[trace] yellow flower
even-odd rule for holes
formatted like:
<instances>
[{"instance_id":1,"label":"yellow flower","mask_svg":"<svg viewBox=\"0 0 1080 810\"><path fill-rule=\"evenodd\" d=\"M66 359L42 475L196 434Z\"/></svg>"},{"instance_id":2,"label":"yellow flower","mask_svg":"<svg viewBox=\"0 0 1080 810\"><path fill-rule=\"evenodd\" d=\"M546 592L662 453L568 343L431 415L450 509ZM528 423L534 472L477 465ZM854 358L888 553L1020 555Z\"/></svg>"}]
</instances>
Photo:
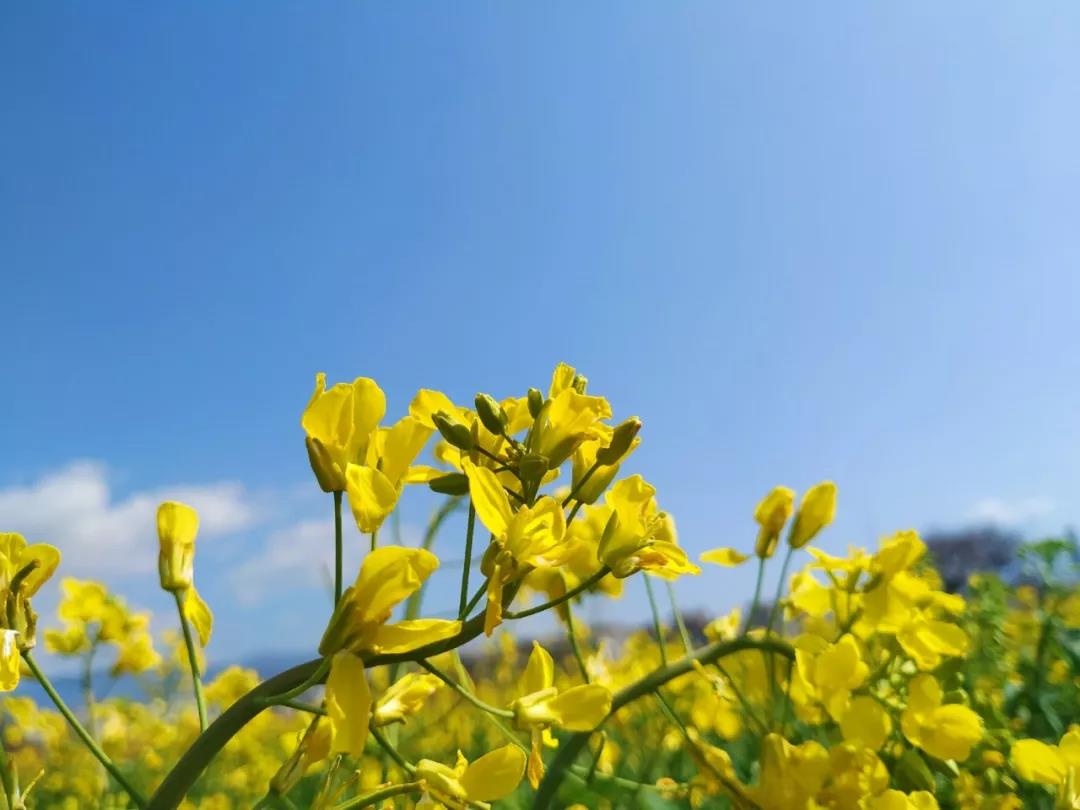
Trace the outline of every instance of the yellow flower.
<instances>
[{"instance_id":1,"label":"yellow flower","mask_svg":"<svg viewBox=\"0 0 1080 810\"><path fill-rule=\"evenodd\" d=\"M683 574L699 574L701 569L689 561L686 554L678 545L673 521L669 515L658 510L655 498L655 489L638 474L617 482L605 495L605 501L611 512L598 547L597 556L617 577L624 578L642 570L671 580Z\"/></svg>"},{"instance_id":2,"label":"yellow flower","mask_svg":"<svg viewBox=\"0 0 1080 810\"><path fill-rule=\"evenodd\" d=\"M442 686L442 681L434 675L425 673L409 673L397 681L383 693L376 705L373 715L373 721L376 726L405 722L406 718L419 712L429 697Z\"/></svg>"},{"instance_id":3,"label":"yellow flower","mask_svg":"<svg viewBox=\"0 0 1080 810\"><path fill-rule=\"evenodd\" d=\"M526 755L516 745L507 745L482 756L470 764L459 751L455 768L423 758L416 765L416 777L424 782L426 794L421 803L434 801L441 803L452 810L461 810L501 799L513 792L519 784L525 769Z\"/></svg>"},{"instance_id":4,"label":"yellow flower","mask_svg":"<svg viewBox=\"0 0 1080 810\"><path fill-rule=\"evenodd\" d=\"M1080 772L1080 730L1071 730L1064 735L1058 745L1050 745L1034 739L1022 739L1013 744L1010 754L1013 767L1018 776L1026 781L1056 787L1068 790L1070 784L1075 786Z\"/></svg>"},{"instance_id":5,"label":"yellow flower","mask_svg":"<svg viewBox=\"0 0 1080 810\"><path fill-rule=\"evenodd\" d=\"M825 481L813 486L805 493L791 529L790 540L791 547L796 549L801 548L811 541L822 529L832 523L835 515L837 487L832 481Z\"/></svg>"},{"instance_id":6,"label":"yellow flower","mask_svg":"<svg viewBox=\"0 0 1080 810\"><path fill-rule=\"evenodd\" d=\"M908 705L901 717L901 728L905 737L913 744L938 759L964 761L970 754L971 748L982 739L983 733L982 719L971 709L958 704L942 704L942 690L935 678L927 674L920 674L911 680L908 686Z\"/></svg>"},{"instance_id":7,"label":"yellow flower","mask_svg":"<svg viewBox=\"0 0 1080 810\"><path fill-rule=\"evenodd\" d=\"M376 532L396 505L405 483L412 480L409 476L410 466L422 450L433 430L412 416L405 416L389 429L378 430L369 446L365 463L349 463L346 468L346 487L349 503L359 530L364 533Z\"/></svg>"},{"instance_id":8,"label":"yellow flower","mask_svg":"<svg viewBox=\"0 0 1080 810\"><path fill-rule=\"evenodd\" d=\"M571 490L575 493L575 499L586 504L593 504L614 479L622 463L640 444L640 438L636 436L642 425L640 418L632 417L616 427L608 438L583 442L573 453Z\"/></svg>"},{"instance_id":9,"label":"yellow flower","mask_svg":"<svg viewBox=\"0 0 1080 810\"><path fill-rule=\"evenodd\" d=\"M481 522L494 537L482 565L488 578L485 632L489 636L502 621L502 596L504 587L528 566L537 567L549 566L559 561L558 550L566 529L565 517L561 507L553 498L546 496L539 499L530 507L522 506L517 512L513 511L506 493L497 476L489 469L464 460L463 465L469 481L470 497Z\"/></svg>"},{"instance_id":10,"label":"yellow flower","mask_svg":"<svg viewBox=\"0 0 1080 810\"><path fill-rule=\"evenodd\" d=\"M438 558L428 550L386 545L373 551L365 557L355 583L346 590L334 612L319 647L320 654L327 656L344 649L357 653L401 653L450 637L460 632L462 622L430 619L405 620L392 624L386 624L395 606L416 591L438 566Z\"/></svg>"},{"instance_id":11,"label":"yellow flower","mask_svg":"<svg viewBox=\"0 0 1080 810\"><path fill-rule=\"evenodd\" d=\"M725 567L736 567L749 559L748 555L743 554L732 548L722 547L703 552L700 556L701 561L715 564Z\"/></svg>"},{"instance_id":12,"label":"yellow flower","mask_svg":"<svg viewBox=\"0 0 1080 810\"><path fill-rule=\"evenodd\" d=\"M794 506L794 493L789 487L777 486L760 501L755 510L754 517L760 528L755 546L755 552L759 558L766 559L772 556L775 551L781 531L793 512Z\"/></svg>"},{"instance_id":13,"label":"yellow flower","mask_svg":"<svg viewBox=\"0 0 1080 810\"><path fill-rule=\"evenodd\" d=\"M326 391L324 374L320 372L316 377L315 390L301 418L301 424L306 433L306 443L312 468L322 489L327 492L344 491L346 487L346 471L348 463L359 463L364 460L370 440L385 412L386 405L385 396L374 380L359 377L350 384L339 383Z\"/></svg>"},{"instance_id":14,"label":"yellow flower","mask_svg":"<svg viewBox=\"0 0 1080 810\"><path fill-rule=\"evenodd\" d=\"M535 641L520 684L522 695L513 704L515 725L522 730L530 730L532 734L532 747L528 765L529 782L535 790L544 774L544 766L541 754L545 731L554 725L571 731L591 731L606 717L611 707L611 692L600 684L582 684L560 692L554 685L554 664L552 656Z\"/></svg>"},{"instance_id":15,"label":"yellow flower","mask_svg":"<svg viewBox=\"0 0 1080 810\"><path fill-rule=\"evenodd\" d=\"M178 502L167 501L160 504L157 511L157 527L159 539L159 555L158 560L160 584L163 589L172 592L192 587L195 541L199 526L198 514L192 507Z\"/></svg>"},{"instance_id":16,"label":"yellow flower","mask_svg":"<svg viewBox=\"0 0 1080 810\"><path fill-rule=\"evenodd\" d=\"M828 643L817 636L806 634L796 639L796 680L793 684L793 694L799 695L803 693L821 703L834 718L842 717L847 710L851 691L862 684L869 673L869 668L862 658L858 644L852 634L846 634L835 643Z\"/></svg>"},{"instance_id":17,"label":"yellow flower","mask_svg":"<svg viewBox=\"0 0 1080 810\"><path fill-rule=\"evenodd\" d=\"M917 791L909 794L905 794L899 790L889 789L870 799L866 805L869 810L938 810L939 806L933 795L926 791Z\"/></svg>"},{"instance_id":18,"label":"yellow flower","mask_svg":"<svg viewBox=\"0 0 1080 810\"><path fill-rule=\"evenodd\" d=\"M60 551L53 546L41 543L27 544L23 536L16 533L0 533L0 591L6 591L10 586L14 576L32 562L37 562L38 566L25 576L19 590L20 597L26 599L33 597L44 583L52 576L60 562Z\"/></svg>"},{"instance_id":19,"label":"yellow flower","mask_svg":"<svg viewBox=\"0 0 1080 810\"><path fill-rule=\"evenodd\" d=\"M826 749L816 742L811 741L795 746L779 735L770 732L762 741L761 768L758 784L749 791L756 804L764 810L790 810L804 807L821 789L827 777L829 768L829 757Z\"/></svg>"},{"instance_id":20,"label":"yellow flower","mask_svg":"<svg viewBox=\"0 0 1080 810\"><path fill-rule=\"evenodd\" d=\"M601 424L601 420L610 418L612 414L610 405L604 397L589 396L579 392L571 385L575 375L574 369L561 363L554 372L548 398L536 422L533 449L547 459L549 469L555 469L565 462L582 443L591 439L607 438L611 429Z\"/></svg>"}]
</instances>

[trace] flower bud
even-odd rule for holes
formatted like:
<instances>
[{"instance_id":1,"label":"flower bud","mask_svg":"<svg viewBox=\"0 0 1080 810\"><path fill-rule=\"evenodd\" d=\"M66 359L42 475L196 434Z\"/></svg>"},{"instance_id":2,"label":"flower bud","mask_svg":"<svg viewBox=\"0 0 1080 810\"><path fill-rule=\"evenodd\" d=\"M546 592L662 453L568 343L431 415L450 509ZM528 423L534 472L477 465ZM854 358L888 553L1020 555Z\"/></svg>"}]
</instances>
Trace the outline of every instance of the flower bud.
<instances>
[{"instance_id":1,"label":"flower bud","mask_svg":"<svg viewBox=\"0 0 1080 810\"><path fill-rule=\"evenodd\" d=\"M336 653L350 648L353 642L358 639L358 629L354 620L356 609L356 596L354 586L348 586L335 608L318 647L318 653L324 657L328 657Z\"/></svg>"},{"instance_id":2,"label":"flower bud","mask_svg":"<svg viewBox=\"0 0 1080 810\"><path fill-rule=\"evenodd\" d=\"M429 488L433 491L440 494L455 496L460 496L467 495L469 491L468 477L460 473L451 473L440 477L435 478L428 482Z\"/></svg>"},{"instance_id":3,"label":"flower bud","mask_svg":"<svg viewBox=\"0 0 1080 810\"><path fill-rule=\"evenodd\" d=\"M191 507L181 503L169 501L159 505L157 516L157 526L159 538L159 577L161 586L164 590L172 592L185 590L191 587L193 582L193 564L195 549L195 541L199 524L197 512Z\"/></svg>"},{"instance_id":4,"label":"flower bud","mask_svg":"<svg viewBox=\"0 0 1080 810\"><path fill-rule=\"evenodd\" d=\"M575 374L571 383L571 387L580 394L584 395L588 384L587 378L583 375L579 374Z\"/></svg>"},{"instance_id":5,"label":"flower bud","mask_svg":"<svg viewBox=\"0 0 1080 810\"><path fill-rule=\"evenodd\" d=\"M909 792L921 790L933 791L936 787L934 777L927 764L919 753L909 749L901 756L893 770L894 780L899 788Z\"/></svg>"},{"instance_id":6,"label":"flower bud","mask_svg":"<svg viewBox=\"0 0 1080 810\"><path fill-rule=\"evenodd\" d=\"M390 686L375 705L371 720L376 727L405 722L406 718L419 712L425 702L443 683L433 674L409 673Z\"/></svg>"},{"instance_id":7,"label":"flower bud","mask_svg":"<svg viewBox=\"0 0 1080 810\"><path fill-rule=\"evenodd\" d=\"M468 427L459 422L444 411L437 411L432 418L435 426L443 437L450 445L467 452L473 449L474 443L472 434Z\"/></svg>"},{"instance_id":8,"label":"flower bud","mask_svg":"<svg viewBox=\"0 0 1080 810\"><path fill-rule=\"evenodd\" d=\"M760 527L754 551L760 559L766 559L772 556L775 551L781 531L793 512L794 500L794 492L785 486L777 486L755 508L754 516Z\"/></svg>"},{"instance_id":9,"label":"flower bud","mask_svg":"<svg viewBox=\"0 0 1080 810\"><path fill-rule=\"evenodd\" d=\"M340 469L335 463L331 455L323 443L309 436L305 440L310 465L315 475L320 488L325 492L334 492L345 491L345 480Z\"/></svg>"},{"instance_id":10,"label":"flower bud","mask_svg":"<svg viewBox=\"0 0 1080 810\"><path fill-rule=\"evenodd\" d=\"M521 479L524 484L529 485L537 484L547 472L549 468L549 462L547 457L543 455L535 453L528 453L522 457L519 463L518 470Z\"/></svg>"},{"instance_id":11,"label":"flower bud","mask_svg":"<svg viewBox=\"0 0 1080 810\"><path fill-rule=\"evenodd\" d=\"M500 404L488 394L478 393L475 399L476 411L481 422L488 431L495 435L500 436L504 435L509 422L508 416Z\"/></svg>"},{"instance_id":12,"label":"flower bud","mask_svg":"<svg viewBox=\"0 0 1080 810\"><path fill-rule=\"evenodd\" d=\"M529 388L527 394L527 404L530 415L535 419L539 416L544 404L544 398L541 392L535 388Z\"/></svg>"},{"instance_id":13,"label":"flower bud","mask_svg":"<svg viewBox=\"0 0 1080 810\"><path fill-rule=\"evenodd\" d=\"M598 450L596 454L596 461L602 465L612 465L618 463L626 454L630 450L634 440L642 426L642 421L636 415L624 421L614 429L609 445Z\"/></svg>"},{"instance_id":14,"label":"flower bud","mask_svg":"<svg viewBox=\"0 0 1080 810\"><path fill-rule=\"evenodd\" d=\"M811 487L805 494L794 520L789 537L790 546L795 549L803 548L825 527L832 523L835 515L837 488L833 481L825 481Z\"/></svg>"}]
</instances>

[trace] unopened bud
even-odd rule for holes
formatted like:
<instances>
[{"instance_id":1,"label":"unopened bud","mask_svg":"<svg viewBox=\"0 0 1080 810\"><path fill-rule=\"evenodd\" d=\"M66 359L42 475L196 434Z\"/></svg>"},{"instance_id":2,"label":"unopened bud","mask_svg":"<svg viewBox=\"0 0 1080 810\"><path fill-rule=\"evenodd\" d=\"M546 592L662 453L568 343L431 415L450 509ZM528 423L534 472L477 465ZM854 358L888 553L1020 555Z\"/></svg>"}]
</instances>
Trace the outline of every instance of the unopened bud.
<instances>
[{"instance_id":1,"label":"unopened bud","mask_svg":"<svg viewBox=\"0 0 1080 810\"><path fill-rule=\"evenodd\" d=\"M193 564L195 549L195 541L199 523L196 511L191 507L178 502L168 501L160 505L157 514L157 526L159 538L159 571L160 585L164 590L172 592L185 590L191 587L193 582Z\"/></svg>"},{"instance_id":2,"label":"unopened bud","mask_svg":"<svg viewBox=\"0 0 1080 810\"><path fill-rule=\"evenodd\" d=\"M527 402L530 415L535 419L539 416L544 404L544 398L541 392L535 388L529 388L527 394Z\"/></svg>"},{"instance_id":3,"label":"unopened bud","mask_svg":"<svg viewBox=\"0 0 1080 810\"><path fill-rule=\"evenodd\" d=\"M587 389L588 381L584 375L576 374L572 380L571 387L578 393L584 395Z\"/></svg>"},{"instance_id":4,"label":"unopened bud","mask_svg":"<svg viewBox=\"0 0 1080 810\"><path fill-rule=\"evenodd\" d=\"M468 478L464 474L458 473L452 473L433 479L428 482L431 490L440 494L455 496L462 496L468 494L469 490Z\"/></svg>"},{"instance_id":5,"label":"unopened bud","mask_svg":"<svg viewBox=\"0 0 1080 810\"><path fill-rule=\"evenodd\" d=\"M500 404L492 396L482 393L477 393L475 400L476 411L481 422L488 431L498 436L504 435L509 422L507 415Z\"/></svg>"},{"instance_id":6,"label":"unopened bud","mask_svg":"<svg viewBox=\"0 0 1080 810\"><path fill-rule=\"evenodd\" d=\"M898 787L909 792L914 791L926 790L933 791L935 787L935 779L927 764L920 754L913 750L908 750L902 755L894 768L893 774Z\"/></svg>"},{"instance_id":7,"label":"unopened bud","mask_svg":"<svg viewBox=\"0 0 1080 810\"><path fill-rule=\"evenodd\" d=\"M521 479L523 483L530 485L538 483L548 471L549 467L549 461L547 457L543 455L535 453L528 453L522 457L519 463L518 470Z\"/></svg>"},{"instance_id":8,"label":"unopened bud","mask_svg":"<svg viewBox=\"0 0 1080 810\"><path fill-rule=\"evenodd\" d=\"M596 461L602 465L612 465L618 463L626 454L630 450L634 440L642 426L642 421L636 415L624 421L613 430L611 441L608 446L598 450L596 454Z\"/></svg>"},{"instance_id":9,"label":"unopened bud","mask_svg":"<svg viewBox=\"0 0 1080 810\"><path fill-rule=\"evenodd\" d=\"M431 417L436 427L444 439L451 445L463 451L471 451L474 445L473 437L468 427L454 419L444 411L439 411Z\"/></svg>"}]
</instances>

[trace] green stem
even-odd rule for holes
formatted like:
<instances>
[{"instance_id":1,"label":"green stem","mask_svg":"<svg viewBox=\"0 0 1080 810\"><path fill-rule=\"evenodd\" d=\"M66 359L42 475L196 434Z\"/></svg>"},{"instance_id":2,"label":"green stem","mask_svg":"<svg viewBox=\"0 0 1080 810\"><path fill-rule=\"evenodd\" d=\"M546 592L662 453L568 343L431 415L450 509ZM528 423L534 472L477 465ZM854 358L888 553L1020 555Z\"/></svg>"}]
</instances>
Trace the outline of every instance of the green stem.
<instances>
[{"instance_id":1,"label":"green stem","mask_svg":"<svg viewBox=\"0 0 1080 810\"><path fill-rule=\"evenodd\" d=\"M683 616L678 606L673 585L671 581L665 581L666 587L677 628L684 647L684 651L688 654L693 651L693 644Z\"/></svg>"},{"instance_id":2,"label":"green stem","mask_svg":"<svg viewBox=\"0 0 1080 810\"><path fill-rule=\"evenodd\" d=\"M644 575L644 580L648 599L653 620L656 637L661 659L662 665L667 667L668 661L665 640L665 636L662 625L653 590L651 581L648 575Z\"/></svg>"},{"instance_id":3,"label":"green stem","mask_svg":"<svg viewBox=\"0 0 1080 810\"><path fill-rule=\"evenodd\" d=\"M334 602L335 606L340 602L343 590L343 540L341 507L343 493L339 491L333 491L334 513L335 541L334 595Z\"/></svg>"},{"instance_id":4,"label":"green stem","mask_svg":"<svg viewBox=\"0 0 1080 810\"><path fill-rule=\"evenodd\" d=\"M285 700L276 703L275 705L292 709L316 715L323 716L327 716L327 711L322 707L294 700Z\"/></svg>"},{"instance_id":5,"label":"green stem","mask_svg":"<svg viewBox=\"0 0 1080 810\"><path fill-rule=\"evenodd\" d=\"M88 732L96 739L97 735L94 716L95 712L95 702L92 679L92 665L97 642L95 638L83 661L83 667L80 680L86 714L86 724Z\"/></svg>"},{"instance_id":6,"label":"green stem","mask_svg":"<svg viewBox=\"0 0 1080 810\"><path fill-rule=\"evenodd\" d=\"M377 541L378 531L372 531L370 537L370 551L375 551L377 547Z\"/></svg>"},{"instance_id":7,"label":"green stem","mask_svg":"<svg viewBox=\"0 0 1080 810\"><path fill-rule=\"evenodd\" d=\"M601 569L559 597L533 607L519 611L508 611L503 614L503 619L520 619L540 613L562 604L597 584L610 573L610 568L604 565Z\"/></svg>"},{"instance_id":8,"label":"green stem","mask_svg":"<svg viewBox=\"0 0 1080 810\"><path fill-rule=\"evenodd\" d=\"M187 750L167 775L149 801L146 810L174 810L184 798L198 777L232 737L277 699L295 697L290 691L300 688L301 692L325 679L325 659L319 658L301 664L268 679L247 693L221 714ZM478 615L464 622L461 631L456 635L407 652L371 654L364 656L365 666L370 668L431 657L458 648L483 633L484 615ZM513 583L504 590L503 605L508 604L516 594L519 584Z\"/></svg>"},{"instance_id":9,"label":"green stem","mask_svg":"<svg viewBox=\"0 0 1080 810\"><path fill-rule=\"evenodd\" d=\"M135 805L140 808L145 808L148 804L138 791L131 785L118 768L90 735L60 696L39 666L31 653L28 651L23 654L23 658L34 677L76 734L91 753L129 796Z\"/></svg>"},{"instance_id":10,"label":"green stem","mask_svg":"<svg viewBox=\"0 0 1080 810\"><path fill-rule=\"evenodd\" d=\"M333 810L355 810L376 805L386 799L405 794L420 792L425 788L422 782L410 782L397 785L391 785L361 796L350 799L334 807Z\"/></svg>"},{"instance_id":11,"label":"green stem","mask_svg":"<svg viewBox=\"0 0 1080 810\"><path fill-rule=\"evenodd\" d=\"M491 706L474 695L426 659L418 659L417 664L434 675L476 707L490 714L510 719L514 718L514 712Z\"/></svg>"},{"instance_id":12,"label":"green stem","mask_svg":"<svg viewBox=\"0 0 1080 810\"><path fill-rule=\"evenodd\" d=\"M470 614L474 609L486 593L489 580L485 579L474 593L466 606L465 611L466 615ZM504 613L503 619L505 619L509 617Z\"/></svg>"},{"instance_id":13,"label":"green stem","mask_svg":"<svg viewBox=\"0 0 1080 810\"><path fill-rule=\"evenodd\" d=\"M783 560L779 579L773 604L770 613L766 630L767 633L771 634L776 620L778 616L787 577L787 572L794 553L795 549L789 546Z\"/></svg>"},{"instance_id":14,"label":"green stem","mask_svg":"<svg viewBox=\"0 0 1080 810\"><path fill-rule=\"evenodd\" d=\"M733 640L718 641L697 649L694 653L653 671L616 693L613 697L609 718L627 705L645 695L656 691L665 684L692 671L695 660L705 665L745 650L758 650L778 654L792 661L795 656L791 646L783 641L771 639L752 639L744 636ZM592 732L578 732L560 741L559 750L537 792L533 806L534 810L546 810L552 806L564 773L568 770L587 742Z\"/></svg>"},{"instance_id":15,"label":"green stem","mask_svg":"<svg viewBox=\"0 0 1080 810\"><path fill-rule=\"evenodd\" d=\"M278 695L272 695L262 700L264 706L281 705L303 694L315 686L322 683L329 670L330 664L330 658L318 659L318 667L313 670L310 676L290 689Z\"/></svg>"},{"instance_id":16,"label":"green stem","mask_svg":"<svg viewBox=\"0 0 1080 810\"><path fill-rule=\"evenodd\" d=\"M571 490L569 494L564 499L561 505L565 508L571 502L599 468L602 465L597 461L590 467L579 481Z\"/></svg>"},{"instance_id":17,"label":"green stem","mask_svg":"<svg viewBox=\"0 0 1080 810\"><path fill-rule=\"evenodd\" d=\"M590 679L585 660L583 656L576 636L573 613L570 602L568 601L564 604L566 617L568 641L585 683L590 683Z\"/></svg>"},{"instance_id":18,"label":"green stem","mask_svg":"<svg viewBox=\"0 0 1080 810\"><path fill-rule=\"evenodd\" d=\"M208 726L206 709L202 683L194 640L191 628L184 610L184 592L178 590L173 592L177 607L190 666L193 684L193 689L198 713L201 732L205 732Z\"/></svg>"},{"instance_id":19,"label":"green stem","mask_svg":"<svg viewBox=\"0 0 1080 810\"><path fill-rule=\"evenodd\" d=\"M381 733L374 725L368 726L371 735L380 747L404 770L409 774L413 774L416 770L415 766L408 762L386 738Z\"/></svg>"},{"instance_id":20,"label":"green stem","mask_svg":"<svg viewBox=\"0 0 1080 810\"><path fill-rule=\"evenodd\" d=\"M473 542L476 518L475 507L470 500L467 524L467 528L465 544L465 553L459 599L459 609L458 620L464 620L467 615L469 579L472 560Z\"/></svg>"},{"instance_id":21,"label":"green stem","mask_svg":"<svg viewBox=\"0 0 1080 810\"><path fill-rule=\"evenodd\" d=\"M6 801L5 807L9 810L17 810L23 807L20 794L17 771L8 756L2 741L0 741L0 782L2 782L4 794Z\"/></svg>"},{"instance_id":22,"label":"green stem","mask_svg":"<svg viewBox=\"0 0 1080 810\"><path fill-rule=\"evenodd\" d=\"M759 560L754 595L745 622L743 632L744 635L749 632L755 614L759 606L765 566L765 558L759 557Z\"/></svg>"}]
</instances>

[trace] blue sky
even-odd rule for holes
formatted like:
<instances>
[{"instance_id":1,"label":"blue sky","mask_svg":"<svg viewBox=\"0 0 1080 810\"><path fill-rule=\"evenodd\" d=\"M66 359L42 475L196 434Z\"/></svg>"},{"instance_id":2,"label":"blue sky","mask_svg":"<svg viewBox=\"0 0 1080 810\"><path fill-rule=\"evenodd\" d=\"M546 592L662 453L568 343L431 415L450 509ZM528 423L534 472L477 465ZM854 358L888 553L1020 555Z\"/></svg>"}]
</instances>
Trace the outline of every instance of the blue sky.
<instances>
[{"instance_id":1,"label":"blue sky","mask_svg":"<svg viewBox=\"0 0 1080 810\"><path fill-rule=\"evenodd\" d=\"M776 482L800 489L829 476L840 484L840 516L824 545L867 544L894 528L952 526L992 517L1034 533L1074 521L1080 408L1078 189L1080 185L1080 8L1073 3L606 3L440 5L364 3L226 5L26 4L6 9L0 35L4 170L0 184L1 418L0 523L66 549L69 575L100 576L167 619L168 599L155 589L152 503L182 494L207 506L198 580L220 618L212 656L312 648L326 611L318 570L329 507L311 481L297 420L319 369L334 380L371 375L386 389L395 417L419 387L436 387L465 402L479 389L503 396L544 384L560 359L578 366L621 415L642 416L644 444L631 465L656 485L689 550L753 542L752 506ZM749 594L745 574L713 571L678 586L683 602L720 612ZM414 537L432 501L411 492L402 509L406 538ZM432 605L454 602L449 566ZM452 560L460 540L446 537L438 550Z\"/></svg>"}]
</instances>

